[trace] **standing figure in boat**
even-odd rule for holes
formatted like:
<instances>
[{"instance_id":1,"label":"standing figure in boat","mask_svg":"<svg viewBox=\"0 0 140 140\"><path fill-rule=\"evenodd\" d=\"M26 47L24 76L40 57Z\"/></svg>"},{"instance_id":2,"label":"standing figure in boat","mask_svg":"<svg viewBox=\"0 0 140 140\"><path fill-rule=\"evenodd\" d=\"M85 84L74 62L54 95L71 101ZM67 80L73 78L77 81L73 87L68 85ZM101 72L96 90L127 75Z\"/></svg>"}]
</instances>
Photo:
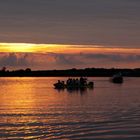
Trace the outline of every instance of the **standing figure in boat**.
<instances>
[{"instance_id":1,"label":"standing figure in boat","mask_svg":"<svg viewBox=\"0 0 140 140\"><path fill-rule=\"evenodd\" d=\"M82 77L80 79L80 87L85 87L87 84L87 79Z\"/></svg>"}]
</instances>

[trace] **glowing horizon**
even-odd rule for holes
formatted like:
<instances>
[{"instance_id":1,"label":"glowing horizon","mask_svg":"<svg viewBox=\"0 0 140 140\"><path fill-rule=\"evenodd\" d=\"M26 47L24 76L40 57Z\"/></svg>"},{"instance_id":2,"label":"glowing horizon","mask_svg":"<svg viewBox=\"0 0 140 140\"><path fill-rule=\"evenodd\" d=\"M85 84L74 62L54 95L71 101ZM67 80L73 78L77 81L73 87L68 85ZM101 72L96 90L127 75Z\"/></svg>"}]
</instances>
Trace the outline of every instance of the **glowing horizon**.
<instances>
[{"instance_id":1,"label":"glowing horizon","mask_svg":"<svg viewBox=\"0 0 140 140\"><path fill-rule=\"evenodd\" d=\"M59 44L43 44L25 43L0 43L0 52L3 53L49 53L80 53L85 52L90 53L88 52L101 53L122 53L127 54L125 53L131 54L135 53L138 54L140 53L140 49L136 48L118 47L112 47L97 45L77 45Z\"/></svg>"},{"instance_id":2,"label":"glowing horizon","mask_svg":"<svg viewBox=\"0 0 140 140\"><path fill-rule=\"evenodd\" d=\"M33 69L63 69L75 67L77 68L90 67L131 67L131 68L135 67L139 67L140 57L140 49L138 48L134 48L113 46L91 45L79 45L57 44L43 44L23 43L0 43L0 65L1 67L5 66L11 68L11 69L20 68L30 67Z\"/></svg>"}]
</instances>

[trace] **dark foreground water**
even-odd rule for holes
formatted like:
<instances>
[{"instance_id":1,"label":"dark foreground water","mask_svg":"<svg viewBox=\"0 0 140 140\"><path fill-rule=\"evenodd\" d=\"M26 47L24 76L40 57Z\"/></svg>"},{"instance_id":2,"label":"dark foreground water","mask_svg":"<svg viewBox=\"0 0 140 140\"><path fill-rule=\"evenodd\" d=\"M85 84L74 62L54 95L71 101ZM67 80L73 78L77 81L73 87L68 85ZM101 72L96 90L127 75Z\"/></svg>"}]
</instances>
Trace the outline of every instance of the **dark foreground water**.
<instances>
[{"instance_id":1,"label":"dark foreground water","mask_svg":"<svg viewBox=\"0 0 140 140\"><path fill-rule=\"evenodd\" d=\"M140 78L125 78L124 84L121 85L110 83L107 78L89 78L95 81L95 86L94 90L80 91L58 91L52 88L53 83L57 81L58 78L0 78L0 139L5 140L36 139L42 140L51 139L76 139L119 140L140 140ZM66 79L65 77L60 79Z\"/></svg>"}]
</instances>

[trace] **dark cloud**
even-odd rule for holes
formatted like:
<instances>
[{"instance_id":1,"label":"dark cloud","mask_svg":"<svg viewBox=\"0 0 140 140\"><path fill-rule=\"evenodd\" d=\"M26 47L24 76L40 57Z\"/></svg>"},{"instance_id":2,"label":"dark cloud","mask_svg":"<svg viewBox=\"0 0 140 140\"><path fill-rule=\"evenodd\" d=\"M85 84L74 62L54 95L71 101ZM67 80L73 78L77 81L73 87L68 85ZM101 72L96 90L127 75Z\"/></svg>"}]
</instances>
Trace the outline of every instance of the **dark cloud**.
<instances>
[{"instance_id":1,"label":"dark cloud","mask_svg":"<svg viewBox=\"0 0 140 140\"><path fill-rule=\"evenodd\" d=\"M51 66L56 66L56 68L70 68L74 67L78 68L89 67L102 67L106 66L110 67L114 66L113 67L119 66L118 65L122 67L127 67L128 65L132 67L139 67L140 65L139 66L140 59L140 55L136 54L113 54L97 53L99 54L94 53L90 53L66 54L48 53L47 52L46 58L53 57L55 60ZM48 64L46 65L51 65L49 64Z\"/></svg>"},{"instance_id":2,"label":"dark cloud","mask_svg":"<svg viewBox=\"0 0 140 140\"><path fill-rule=\"evenodd\" d=\"M140 0L1 0L0 3L0 42L25 42L48 43L55 43L78 44L95 44L110 45L135 46L139 46L140 44L140 8Z\"/></svg>"},{"instance_id":3,"label":"dark cloud","mask_svg":"<svg viewBox=\"0 0 140 140\"><path fill-rule=\"evenodd\" d=\"M99 61L99 59L103 60L103 59L107 60L107 59L111 61L120 61L124 60L124 56L119 54L115 55L117 54L114 55L110 54L85 54L84 57L88 59L98 59Z\"/></svg>"},{"instance_id":4,"label":"dark cloud","mask_svg":"<svg viewBox=\"0 0 140 140\"><path fill-rule=\"evenodd\" d=\"M28 59L28 55L27 54L19 55L19 58L17 54L13 53L8 53L10 54L5 54L0 57L0 66L4 66L8 67L6 66L15 67L15 66L17 67L21 66L19 67L25 66L25 67L31 64L29 63Z\"/></svg>"},{"instance_id":5,"label":"dark cloud","mask_svg":"<svg viewBox=\"0 0 140 140\"><path fill-rule=\"evenodd\" d=\"M93 59L100 60L98 59L104 60L108 60L109 62L112 61L117 62L115 61L122 62L122 61L129 62L140 61L140 55L132 54L83 54L84 57L88 59Z\"/></svg>"}]
</instances>

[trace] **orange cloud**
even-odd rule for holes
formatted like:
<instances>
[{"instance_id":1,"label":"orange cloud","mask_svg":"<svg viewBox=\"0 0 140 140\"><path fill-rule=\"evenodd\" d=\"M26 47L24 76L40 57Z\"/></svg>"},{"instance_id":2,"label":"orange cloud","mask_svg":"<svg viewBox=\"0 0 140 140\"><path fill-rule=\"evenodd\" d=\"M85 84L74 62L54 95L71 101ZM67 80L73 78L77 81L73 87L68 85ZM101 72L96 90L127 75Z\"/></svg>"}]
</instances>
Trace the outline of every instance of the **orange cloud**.
<instances>
[{"instance_id":1,"label":"orange cloud","mask_svg":"<svg viewBox=\"0 0 140 140\"><path fill-rule=\"evenodd\" d=\"M140 55L132 54L120 54L98 53L94 53L90 52L92 53L79 53L75 54L67 53L0 53L0 67L6 66L8 69L18 69L30 67L32 69L59 69L76 68L95 67L110 67L108 68L116 67L129 68L133 68L140 67Z\"/></svg>"}]
</instances>

